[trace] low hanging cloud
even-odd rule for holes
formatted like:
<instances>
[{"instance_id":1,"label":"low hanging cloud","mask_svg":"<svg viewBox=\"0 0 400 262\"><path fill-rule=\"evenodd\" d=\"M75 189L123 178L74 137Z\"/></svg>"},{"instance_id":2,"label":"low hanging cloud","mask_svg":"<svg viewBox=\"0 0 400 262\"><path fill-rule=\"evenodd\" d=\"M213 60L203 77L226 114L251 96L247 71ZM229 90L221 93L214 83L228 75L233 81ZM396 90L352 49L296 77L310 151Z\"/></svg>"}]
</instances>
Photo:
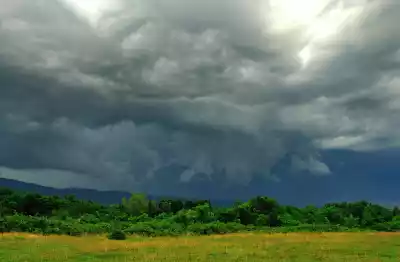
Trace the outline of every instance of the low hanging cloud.
<instances>
[{"instance_id":1,"label":"low hanging cloud","mask_svg":"<svg viewBox=\"0 0 400 262\"><path fill-rule=\"evenodd\" d=\"M20 171L34 172L38 181L60 181L59 177L71 174L65 186L76 185L118 189L150 190L160 181L171 180L178 183L192 180L199 173L211 181L218 180L223 173L225 183L249 183L256 173L272 177L270 170L283 158L289 154L293 156L292 169L323 175L330 174L329 167L320 161L318 151L327 149L340 148L356 150L373 150L399 146L400 108L400 32L397 27L400 4L394 0L319 1L227 0L216 1L178 0L163 1L151 0L62 0L56 1L16 0L2 5L0 12L0 149L0 164L3 168L3 176L17 176ZM159 171L172 166L182 167L181 173L160 178ZM38 176L42 169L45 179Z\"/></svg>"}]
</instances>

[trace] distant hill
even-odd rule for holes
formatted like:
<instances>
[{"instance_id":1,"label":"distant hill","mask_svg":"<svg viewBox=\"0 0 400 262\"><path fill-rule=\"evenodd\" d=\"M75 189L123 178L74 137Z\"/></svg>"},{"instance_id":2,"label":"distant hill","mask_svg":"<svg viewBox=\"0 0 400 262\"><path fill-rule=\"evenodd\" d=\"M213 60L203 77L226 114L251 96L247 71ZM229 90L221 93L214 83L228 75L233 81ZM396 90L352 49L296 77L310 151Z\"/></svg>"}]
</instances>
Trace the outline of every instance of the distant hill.
<instances>
[{"instance_id":1,"label":"distant hill","mask_svg":"<svg viewBox=\"0 0 400 262\"><path fill-rule=\"evenodd\" d=\"M207 199L217 206L230 206L237 199L246 200L257 195L268 196L274 198L281 204L299 206L299 207L311 204L319 206L329 202L353 201L364 200L384 205L400 205L400 197L399 192L400 178L399 174L400 166L400 150L389 150L377 152L355 152L343 150L322 151L321 158L330 168L333 174L324 176L317 176L305 173L290 174L290 156L281 160L273 169L273 173L278 174L279 182L270 180L266 181L261 177L257 177L246 186L241 185L226 187L221 187L225 181L209 181L203 178L208 176L198 176L189 183L183 185L178 189L174 182L183 169L171 167L157 174L155 187L148 197L152 199L161 199L160 195L165 196L184 196L196 199ZM46 195L62 195L73 194L79 199L90 200L104 204L119 203L123 197L129 197L129 192L111 191L102 191L77 188L59 189L41 186L34 184L21 182L13 180L0 178L0 186L27 191L40 193Z\"/></svg>"},{"instance_id":2,"label":"distant hill","mask_svg":"<svg viewBox=\"0 0 400 262\"><path fill-rule=\"evenodd\" d=\"M79 199L85 200L89 200L100 203L105 204L115 204L120 202L123 197L129 197L130 193L125 192L113 191L101 191L89 189L74 188L60 189L42 186L35 184L22 182L14 180L8 179L0 178L0 187L5 187L17 190L39 193L45 195L55 195L60 196L71 195L75 195Z\"/></svg>"},{"instance_id":3,"label":"distant hill","mask_svg":"<svg viewBox=\"0 0 400 262\"><path fill-rule=\"evenodd\" d=\"M90 189L76 188L70 188L62 189L47 187L31 183L27 183L15 180L10 179L0 178L0 187L4 187L22 191L38 193L44 195L53 195L60 196L73 195L82 200L89 200L106 205L112 204L116 204L120 203L122 198L130 196L130 193L126 192L116 191L102 191ZM235 202L232 200L211 200L212 204L220 207L230 206ZM148 195L149 199L154 199L158 200L164 198L163 196Z\"/></svg>"}]
</instances>

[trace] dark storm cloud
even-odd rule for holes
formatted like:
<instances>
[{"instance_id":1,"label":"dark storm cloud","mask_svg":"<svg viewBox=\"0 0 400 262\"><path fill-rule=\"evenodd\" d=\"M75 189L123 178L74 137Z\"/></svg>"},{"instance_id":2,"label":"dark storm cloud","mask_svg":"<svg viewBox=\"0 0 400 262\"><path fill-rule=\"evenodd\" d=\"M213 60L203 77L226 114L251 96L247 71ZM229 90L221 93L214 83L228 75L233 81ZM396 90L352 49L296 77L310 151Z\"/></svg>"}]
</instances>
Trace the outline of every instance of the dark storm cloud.
<instances>
[{"instance_id":1,"label":"dark storm cloud","mask_svg":"<svg viewBox=\"0 0 400 262\"><path fill-rule=\"evenodd\" d=\"M398 136L400 100L398 69L400 61L400 34L397 29L399 5L396 1L355 1L343 3L340 10L340 1L325 1L327 5L311 25L298 13L279 14L265 1L185 1L181 0L161 1L118 1L96 0L83 2L68 0L63 1L17 0L2 6L0 13L0 146L7 149L0 152L0 166L16 170L46 170L46 177L54 170L54 179L61 175L74 174L86 181L92 177L97 181L103 181L111 188L150 188L162 180L156 171L173 166L183 167L182 174L166 174L174 181L195 179L193 175L199 173L211 180L217 180L222 172L229 182L248 183L255 174L271 175L269 170L289 153L293 155L292 169L319 174L330 174L329 167L319 161L318 150L324 148L373 149L398 145ZM298 19L298 26L286 22L289 18ZM340 20L346 22L334 32ZM334 34L324 38L326 31Z\"/></svg>"}]
</instances>

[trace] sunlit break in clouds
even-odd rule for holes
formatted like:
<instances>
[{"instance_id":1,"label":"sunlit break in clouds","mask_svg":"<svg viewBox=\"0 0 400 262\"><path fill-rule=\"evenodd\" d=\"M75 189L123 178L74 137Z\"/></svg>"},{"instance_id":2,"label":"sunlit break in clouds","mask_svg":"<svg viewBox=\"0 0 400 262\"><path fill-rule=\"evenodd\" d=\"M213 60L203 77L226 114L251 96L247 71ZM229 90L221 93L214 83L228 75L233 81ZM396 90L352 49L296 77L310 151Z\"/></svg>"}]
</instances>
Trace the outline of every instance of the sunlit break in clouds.
<instances>
[{"instance_id":1,"label":"sunlit break in clouds","mask_svg":"<svg viewBox=\"0 0 400 262\"><path fill-rule=\"evenodd\" d=\"M79 187L150 192L164 194L183 192L193 183L207 191L225 192L234 187L245 188L257 179L274 184L287 172L301 176L334 176L331 166L320 156L323 152L338 149L367 152L398 148L400 139L400 99L399 72L400 58L399 1L393 0L303 0L218 0L61 0L55 1L33 0L13 0L1 5L0 12L0 176L57 187ZM283 172L276 168L284 162Z\"/></svg>"}]
</instances>

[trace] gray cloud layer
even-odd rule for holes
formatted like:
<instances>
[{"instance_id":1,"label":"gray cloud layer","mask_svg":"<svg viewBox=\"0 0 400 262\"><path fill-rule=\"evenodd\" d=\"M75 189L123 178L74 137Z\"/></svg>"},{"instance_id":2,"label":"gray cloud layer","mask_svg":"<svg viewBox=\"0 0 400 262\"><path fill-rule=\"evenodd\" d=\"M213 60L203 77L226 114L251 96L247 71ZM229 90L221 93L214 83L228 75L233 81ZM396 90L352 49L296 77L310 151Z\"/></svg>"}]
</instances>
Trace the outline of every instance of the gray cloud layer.
<instances>
[{"instance_id":1,"label":"gray cloud layer","mask_svg":"<svg viewBox=\"0 0 400 262\"><path fill-rule=\"evenodd\" d=\"M174 165L187 167L180 179L189 181L194 173L203 173L213 180L217 174L225 173L229 182L247 183L255 173L270 175L269 170L288 153L295 155L292 168L319 174L329 174L329 168L317 158L320 149L343 148L358 150L373 150L399 146L400 108L400 33L398 29L400 5L396 0L320 1L307 0L301 7L295 0L284 7L286 16L266 1L225 0L217 1L98 0L86 1L86 11L77 8L77 1L14 0L2 5L0 12L0 149L0 165L5 173L18 174L9 170L47 170L41 180L46 181L71 174L82 179L84 186L106 185L113 189L149 188L158 169ZM324 4L311 21L306 15L308 2ZM55 170L52 178L48 170Z\"/></svg>"}]
</instances>

